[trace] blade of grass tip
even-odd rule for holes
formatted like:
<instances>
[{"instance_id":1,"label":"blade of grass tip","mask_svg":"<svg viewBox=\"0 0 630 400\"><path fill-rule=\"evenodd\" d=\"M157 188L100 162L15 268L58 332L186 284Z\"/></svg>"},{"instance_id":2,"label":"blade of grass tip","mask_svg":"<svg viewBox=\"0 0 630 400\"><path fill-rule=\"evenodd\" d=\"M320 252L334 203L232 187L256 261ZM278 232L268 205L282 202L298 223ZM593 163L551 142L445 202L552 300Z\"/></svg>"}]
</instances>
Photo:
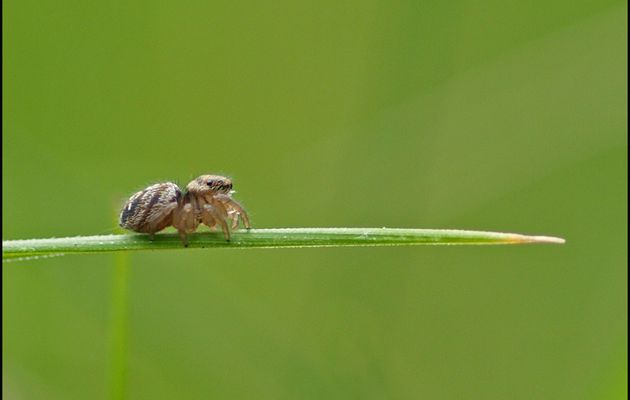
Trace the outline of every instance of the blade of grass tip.
<instances>
[{"instance_id":1,"label":"blade of grass tip","mask_svg":"<svg viewBox=\"0 0 630 400\"><path fill-rule=\"evenodd\" d=\"M129 254L126 252L119 252L114 256L113 275L111 297L111 321L110 323L111 331L110 335L111 339L111 398L114 400L122 400L126 398L127 368L127 344L128 326L127 328L129 268Z\"/></svg>"},{"instance_id":2,"label":"blade of grass tip","mask_svg":"<svg viewBox=\"0 0 630 400\"><path fill-rule=\"evenodd\" d=\"M565 239L557 237L545 236L532 236L516 235L515 240L514 238L514 243L545 243L562 244L567 243Z\"/></svg>"}]
</instances>

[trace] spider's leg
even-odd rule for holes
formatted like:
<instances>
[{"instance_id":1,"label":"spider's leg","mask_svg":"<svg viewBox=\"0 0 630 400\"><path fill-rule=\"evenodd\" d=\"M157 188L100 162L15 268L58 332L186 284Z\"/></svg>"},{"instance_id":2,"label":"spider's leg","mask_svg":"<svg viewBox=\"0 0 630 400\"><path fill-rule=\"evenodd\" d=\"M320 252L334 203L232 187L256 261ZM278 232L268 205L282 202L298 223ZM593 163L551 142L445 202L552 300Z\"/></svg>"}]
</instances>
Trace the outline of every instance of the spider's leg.
<instances>
[{"instance_id":1,"label":"spider's leg","mask_svg":"<svg viewBox=\"0 0 630 400\"><path fill-rule=\"evenodd\" d=\"M197 228L199 223L197 217L191 204L185 204L175 209L173 213L172 224L178 231L183 244L186 248L188 245L187 234L194 232Z\"/></svg>"},{"instance_id":2,"label":"spider's leg","mask_svg":"<svg viewBox=\"0 0 630 400\"><path fill-rule=\"evenodd\" d=\"M184 230L179 230L178 232L181 239L182 243L184 246L184 247L188 247L188 240L187 235Z\"/></svg>"},{"instance_id":3,"label":"spider's leg","mask_svg":"<svg viewBox=\"0 0 630 400\"><path fill-rule=\"evenodd\" d=\"M214 204L205 204L202 214L206 218L210 218L213 222L211 226L213 226L218 222L221 226L225 237L227 241L230 241L230 234L228 225L226 220L227 218L227 212L223 206L219 202Z\"/></svg>"},{"instance_id":4,"label":"spider's leg","mask_svg":"<svg viewBox=\"0 0 630 400\"><path fill-rule=\"evenodd\" d=\"M251 226L247 212L244 209L238 202L227 195L222 194L215 197L221 202L225 204L229 208L235 210L240 216L246 229L251 229Z\"/></svg>"}]
</instances>

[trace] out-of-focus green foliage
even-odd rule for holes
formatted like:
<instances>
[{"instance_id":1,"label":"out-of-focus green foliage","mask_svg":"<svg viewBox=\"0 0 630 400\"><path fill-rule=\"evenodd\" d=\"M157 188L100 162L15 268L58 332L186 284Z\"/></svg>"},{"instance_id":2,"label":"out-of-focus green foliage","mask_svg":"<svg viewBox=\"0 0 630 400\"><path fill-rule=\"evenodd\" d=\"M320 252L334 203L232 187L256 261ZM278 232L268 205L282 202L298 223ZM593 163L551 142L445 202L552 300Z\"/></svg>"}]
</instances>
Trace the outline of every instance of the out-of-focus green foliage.
<instances>
[{"instance_id":1,"label":"out-of-focus green foliage","mask_svg":"<svg viewBox=\"0 0 630 400\"><path fill-rule=\"evenodd\" d=\"M129 398L365 398L578 399L626 397L627 343L627 183L627 6L624 1L444 2L145 2L21 1L3 2L3 239L117 233L115 214L128 195L153 182L172 179L184 184L201 173L229 174L256 227L341 226L386 226L471 229L555 234L567 238L565 246L442 248L316 249L140 253L130 254L128 292L127 393ZM9 398L98 399L110 396L110 311L114 256L105 254L86 257L61 257L3 265L3 392Z\"/></svg>"}]
</instances>

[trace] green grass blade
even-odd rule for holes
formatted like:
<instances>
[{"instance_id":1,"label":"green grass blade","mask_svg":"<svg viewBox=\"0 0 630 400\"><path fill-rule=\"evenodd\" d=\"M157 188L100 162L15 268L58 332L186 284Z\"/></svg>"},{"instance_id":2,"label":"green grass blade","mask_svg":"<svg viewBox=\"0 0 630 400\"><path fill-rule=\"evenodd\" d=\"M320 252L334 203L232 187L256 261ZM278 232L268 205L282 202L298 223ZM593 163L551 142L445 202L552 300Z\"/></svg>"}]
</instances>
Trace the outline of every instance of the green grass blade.
<instances>
[{"instance_id":1,"label":"green grass blade","mask_svg":"<svg viewBox=\"0 0 630 400\"><path fill-rule=\"evenodd\" d=\"M564 239L545 236L531 236L509 233L456 230L376 228L375 228L282 228L278 229L253 229L249 231L240 230L233 232L232 240L228 243L220 232L204 232L190 235L189 248L259 248L312 247L367 246L430 245L470 245L540 243L564 243ZM60 254L113 252L118 251L143 250L184 249L177 234L158 234L153 242L145 235L125 234L118 235L84 236L61 238L18 240L3 241L3 261L19 258Z\"/></svg>"},{"instance_id":2,"label":"green grass blade","mask_svg":"<svg viewBox=\"0 0 630 400\"><path fill-rule=\"evenodd\" d=\"M128 315L129 279L129 254L124 252L118 252L114 258L113 275L111 294L111 317L110 324L111 330L110 334L111 364L111 399L116 400L121 400L126 398L127 369L128 329L127 323Z\"/></svg>"}]
</instances>

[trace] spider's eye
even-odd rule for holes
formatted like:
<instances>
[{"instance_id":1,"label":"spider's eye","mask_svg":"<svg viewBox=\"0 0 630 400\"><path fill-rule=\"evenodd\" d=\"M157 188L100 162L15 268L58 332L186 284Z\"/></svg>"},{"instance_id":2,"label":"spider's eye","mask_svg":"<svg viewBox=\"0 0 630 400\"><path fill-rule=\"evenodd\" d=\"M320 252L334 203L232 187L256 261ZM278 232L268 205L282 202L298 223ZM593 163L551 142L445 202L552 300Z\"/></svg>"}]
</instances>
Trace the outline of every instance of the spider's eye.
<instances>
[{"instance_id":1,"label":"spider's eye","mask_svg":"<svg viewBox=\"0 0 630 400\"><path fill-rule=\"evenodd\" d=\"M214 185L214 181L213 180L209 180L205 183L210 187L212 187Z\"/></svg>"}]
</instances>

